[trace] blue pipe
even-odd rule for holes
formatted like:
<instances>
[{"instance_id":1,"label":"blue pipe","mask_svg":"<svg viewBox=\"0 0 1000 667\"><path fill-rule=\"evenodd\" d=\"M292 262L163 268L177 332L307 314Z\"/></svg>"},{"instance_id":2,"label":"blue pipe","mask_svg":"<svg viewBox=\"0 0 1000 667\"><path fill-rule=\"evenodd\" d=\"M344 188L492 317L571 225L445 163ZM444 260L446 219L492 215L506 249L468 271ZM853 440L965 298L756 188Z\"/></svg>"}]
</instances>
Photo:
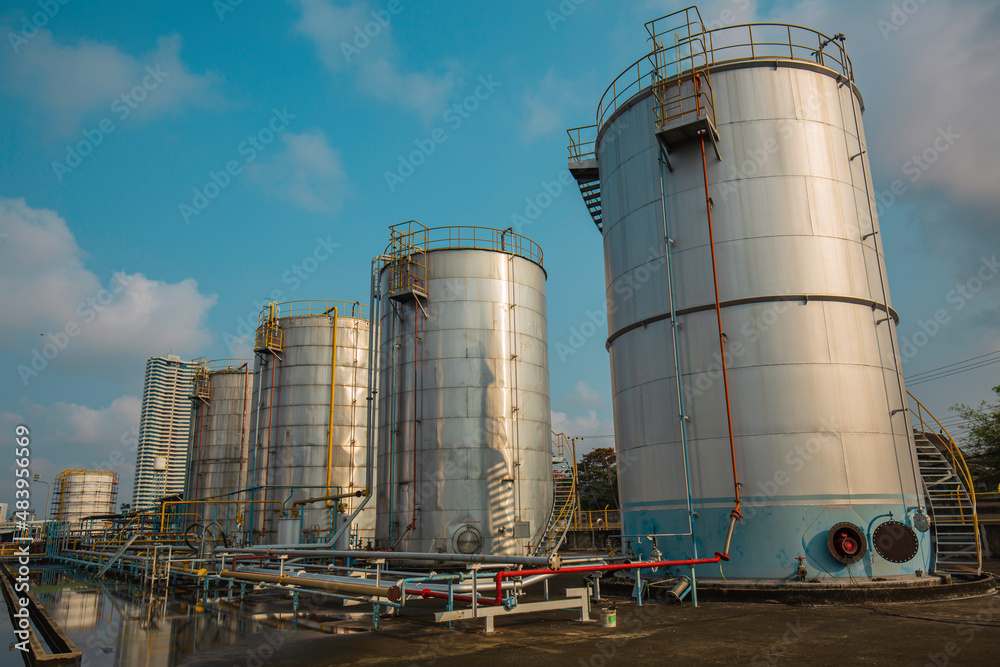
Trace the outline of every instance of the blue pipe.
<instances>
[{"instance_id":1,"label":"blue pipe","mask_svg":"<svg viewBox=\"0 0 1000 667\"><path fill-rule=\"evenodd\" d=\"M684 467L688 504L689 531L691 535L694 559L698 559L698 554L690 476L689 449L686 426L686 413L683 392L681 385L681 372L678 346L677 320L671 256L671 242L669 230L669 220L665 200L666 192L664 164L665 160L662 147L658 157L660 166L661 203L664 225L664 237L670 307L670 320L672 333L675 374L680 416L679 414L684 460ZM695 567L691 564L690 569L692 600L693 606L698 607Z\"/></svg>"}]
</instances>

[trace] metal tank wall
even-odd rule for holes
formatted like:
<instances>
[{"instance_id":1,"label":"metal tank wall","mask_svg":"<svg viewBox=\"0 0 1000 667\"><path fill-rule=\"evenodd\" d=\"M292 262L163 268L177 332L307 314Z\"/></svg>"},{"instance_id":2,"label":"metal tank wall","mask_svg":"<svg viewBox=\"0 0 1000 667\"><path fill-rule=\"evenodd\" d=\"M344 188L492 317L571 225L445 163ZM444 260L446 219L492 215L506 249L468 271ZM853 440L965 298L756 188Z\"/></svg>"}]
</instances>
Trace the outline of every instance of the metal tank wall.
<instances>
[{"instance_id":1,"label":"metal tank wall","mask_svg":"<svg viewBox=\"0 0 1000 667\"><path fill-rule=\"evenodd\" d=\"M383 268L379 277L382 297L380 329L377 546L405 551L524 554L544 530L553 500L551 458L545 282L546 274L539 262L512 254L486 249L461 249L463 242L454 240L426 253L426 298L403 300L386 299L390 269ZM432 239L442 228L430 230ZM517 235L506 233L507 242Z\"/></svg>"},{"instance_id":2,"label":"metal tank wall","mask_svg":"<svg viewBox=\"0 0 1000 667\"><path fill-rule=\"evenodd\" d=\"M246 489L249 473L250 415L252 403L252 363L248 360L209 361L205 368L207 375L207 396L202 399L196 392L193 418L185 500L225 496L218 501L232 501L186 505L182 511L190 514L188 523L217 521L230 538L243 530L246 509L235 501L246 499L234 492Z\"/></svg>"},{"instance_id":3,"label":"metal tank wall","mask_svg":"<svg viewBox=\"0 0 1000 667\"><path fill-rule=\"evenodd\" d=\"M99 470L81 469L79 470L64 470L60 472L54 484L51 514L53 520L78 524L82 523L85 517L115 513L115 504L118 488L118 474L110 470ZM89 522L83 527L103 528L107 522L95 521Z\"/></svg>"},{"instance_id":4,"label":"metal tank wall","mask_svg":"<svg viewBox=\"0 0 1000 667\"><path fill-rule=\"evenodd\" d=\"M277 501L283 501L286 514L290 512L294 500L337 494L340 490L326 487L328 464L331 470L330 484L346 493L365 490L366 478L367 393L369 321L363 317L350 315L353 303L314 301L279 305L282 315L279 319L283 340L279 359L269 354L257 354L254 371L251 429L256 446L254 456L254 485L271 487L255 491L252 499L270 501L265 504L257 502L253 510L255 530L265 533L256 543L277 544L277 530L282 511ZM329 539L335 508L322 501L300 507L305 542ZM350 532L364 545L374 537L375 510L373 498L354 521ZM328 426L331 422L331 368L334 334L334 313L323 313L335 305L339 306L336 321L336 366L332 415L332 449ZM363 501L359 496L342 500L349 515Z\"/></svg>"},{"instance_id":5,"label":"metal tank wall","mask_svg":"<svg viewBox=\"0 0 1000 667\"><path fill-rule=\"evenodd\" d=\"M832 557L826 539L833 525L846 520L866 530L889 515L912 526L914 511L923 504L895 343L895 315L883 294L884 259L870 235L879 232L867 153L860 154L862 98L853 84L826 66L771 57L765 61L745 60L710 69L721 161L708 145L707 165L736 454L745 519L737 525L725 578L783 579L793 575L800 555L811 577L905 576L928 568L932 552L928 534L917 529L919 553L905 564L891 563L870 552L860 562L848 566ZM650 555L655 534L659 550L668 558L693 556L684 463L672 345L654 95L648 87L607 117L598 139L614 411L624 538L636 553ZM686 413L697 554L705 557L722 550L735 497L716 318L701 148L695 143L673 149L665 175L666 214L670 227L682 389ZM698 566L699 577L720 578L719 565Z\"/></svg>"}]
</instances>

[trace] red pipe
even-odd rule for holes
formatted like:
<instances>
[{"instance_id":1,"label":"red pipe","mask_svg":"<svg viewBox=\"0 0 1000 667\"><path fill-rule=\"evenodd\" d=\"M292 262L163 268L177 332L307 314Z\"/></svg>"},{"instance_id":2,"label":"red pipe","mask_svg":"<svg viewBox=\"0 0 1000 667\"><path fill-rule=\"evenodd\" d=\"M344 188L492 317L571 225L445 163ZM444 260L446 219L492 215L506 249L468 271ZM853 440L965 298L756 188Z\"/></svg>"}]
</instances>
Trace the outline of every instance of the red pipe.
<instances>
[{"instance_id":1,"label":"red pipe","mask_svg":"<svg viewBox=\"0 0 1000 667\"><path fill-rule=\"evenodd\" d=\"M502 606L502 583L504 578L519 576L526 576L542 574L555 574L585 572L612 571L658 567L667 567L681 565L714 564L724 560L729 561L728 556L717 552L715 556L711 558L674 560L670 561L656 561L571 567L565 567L558 570L545 569L500 571L495 576L496 590L494 598L480 598L479 602L489 606ZM460 599L456 595L454 599Z\"/></svg>"},{"instance_id":2,"label":"red pipe","mask_svg":"<svg viewBox=\"0 0 1000 667\"><path fill-rule=\"evenodd\" d=\"M715 307L719 336L720 354L728 431L733 471L735 501L735 507L733 511L737 518L742 518L741 509L740 484L737 470L730 398L728 380L725 345L726 337L723 331L717 269L712 216L712 202L709 190L705 141L706 129L699 130L703 171L706 207L715 301ZM700 116L700 76L696 73L693 78L696 92L696 98Z\"/></svg>"}]
</instances>

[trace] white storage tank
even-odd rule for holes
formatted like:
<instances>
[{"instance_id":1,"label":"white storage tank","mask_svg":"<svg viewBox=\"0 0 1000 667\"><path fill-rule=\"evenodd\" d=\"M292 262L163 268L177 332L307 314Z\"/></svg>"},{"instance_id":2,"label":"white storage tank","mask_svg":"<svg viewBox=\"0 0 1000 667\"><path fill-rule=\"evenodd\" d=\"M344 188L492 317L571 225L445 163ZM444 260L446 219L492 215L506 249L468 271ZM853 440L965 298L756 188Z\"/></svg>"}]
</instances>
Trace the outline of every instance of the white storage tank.
<instances>
[{"instance_id":1,"label":"white storage tank","mask_svg":"<svg viewBox=\"0 0 1000 667\"><path fill-rule=\"evenodd\" d=\"M224 359L220 360L200 360L195 375L192 394L194 404L185 495L186 502L209 497L215 501L181 506L175 511L187 513L186 524L217 522L228 537L233 538L242 533L247 506L239 501L248 499L236 492L246 489L249 470L250 415L252 403L252 361L245 359Z\"/></svg>"},{"instance_id":2,"label":"white storage tank","mask_svg":"<svg viewBox=\"0 0 1000 667\"><path fill-rule=\"evenodd\" d=\"M541 250L534 242L509 230L474 227L427 228L415 221L392 227L392 240L379 269L378 500L377 547L419 552L525 554L538 542L553 504L545 281Z\"/></svg>"},{"instance_id":3,"label":"white storage tank","mask_svg":"<svg viewBox=\"0 0 1000 667\"><path fill-rule=\"evenodd\" d=\"M252 513L255 529L254 544L278 544L277 521L284 515L291 518L293 501L342 494L352 494L344 499L315 502L299 506L303 542L328 541L340 524L334 517L341 510L352 513L362 502L366 489L367 396L369 323L366 306L353 301L305 300L274 304L265 307L257 334L251 420L254 499ZM350 532L352 544L364 546L374 538L375 504L372 498L354 521Z\"/></svg>"},{"instance_id":4,"label":"white storage tank","mask_svg":"<svg viewBox=\"0 0 1000 667\"><path fill-rule=\"evenodd\" d=\"M60 472L53 484L51 516L53 520L72 524L78 528L104 528L108 523L103 520L89 520L88 517L114 514L119 482L117 471L101 469L68 469Z\"/></svg>"},{"instance_id":5,"label":"white storage tank","mask_svg":"<svg viewBox=\"0 0 1000 667\"><path fill-rule=\"evenodd\" d=\"M801 557L810 577L905 577L930 568L931 548L895 333L898 318L890 302L861 117L863 103L842 41L805 28L770 24L706 30L694 8L646 24L655 51L625 71L601 98L592 143L583 138L589 128L572 130L571 165L603 237L615 425L625 543L648 559L655 547L669 559L722 552L736 497L733 472L739 481L742 514L724 570L725 578L784 580L795 575ZM876 554L879 525L892 519L901 523L895 552ZM719 565L699 566L700 576L719 579Z\"/></svg>"}]
</instances>

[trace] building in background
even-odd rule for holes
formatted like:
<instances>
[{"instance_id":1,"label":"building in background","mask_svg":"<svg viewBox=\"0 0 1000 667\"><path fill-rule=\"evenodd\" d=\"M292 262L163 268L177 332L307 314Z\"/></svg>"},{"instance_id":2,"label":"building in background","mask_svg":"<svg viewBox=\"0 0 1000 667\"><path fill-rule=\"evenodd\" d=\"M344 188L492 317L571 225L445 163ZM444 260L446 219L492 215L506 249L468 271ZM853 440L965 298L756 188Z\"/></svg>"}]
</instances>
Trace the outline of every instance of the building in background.
<instances>
[{"instance_id":1,"label":"building in background","mask_svg":"<svg viewBox=\"0 0 1000 667\"><path fill-rule=\"evenodd\" d=\"M184 488L192 414L191 394L197 362L183 361L176 354L147 359L141 414L132 508L139 509L149 506L164 495L183 492Z\"/></svg>"}]
</instances>

